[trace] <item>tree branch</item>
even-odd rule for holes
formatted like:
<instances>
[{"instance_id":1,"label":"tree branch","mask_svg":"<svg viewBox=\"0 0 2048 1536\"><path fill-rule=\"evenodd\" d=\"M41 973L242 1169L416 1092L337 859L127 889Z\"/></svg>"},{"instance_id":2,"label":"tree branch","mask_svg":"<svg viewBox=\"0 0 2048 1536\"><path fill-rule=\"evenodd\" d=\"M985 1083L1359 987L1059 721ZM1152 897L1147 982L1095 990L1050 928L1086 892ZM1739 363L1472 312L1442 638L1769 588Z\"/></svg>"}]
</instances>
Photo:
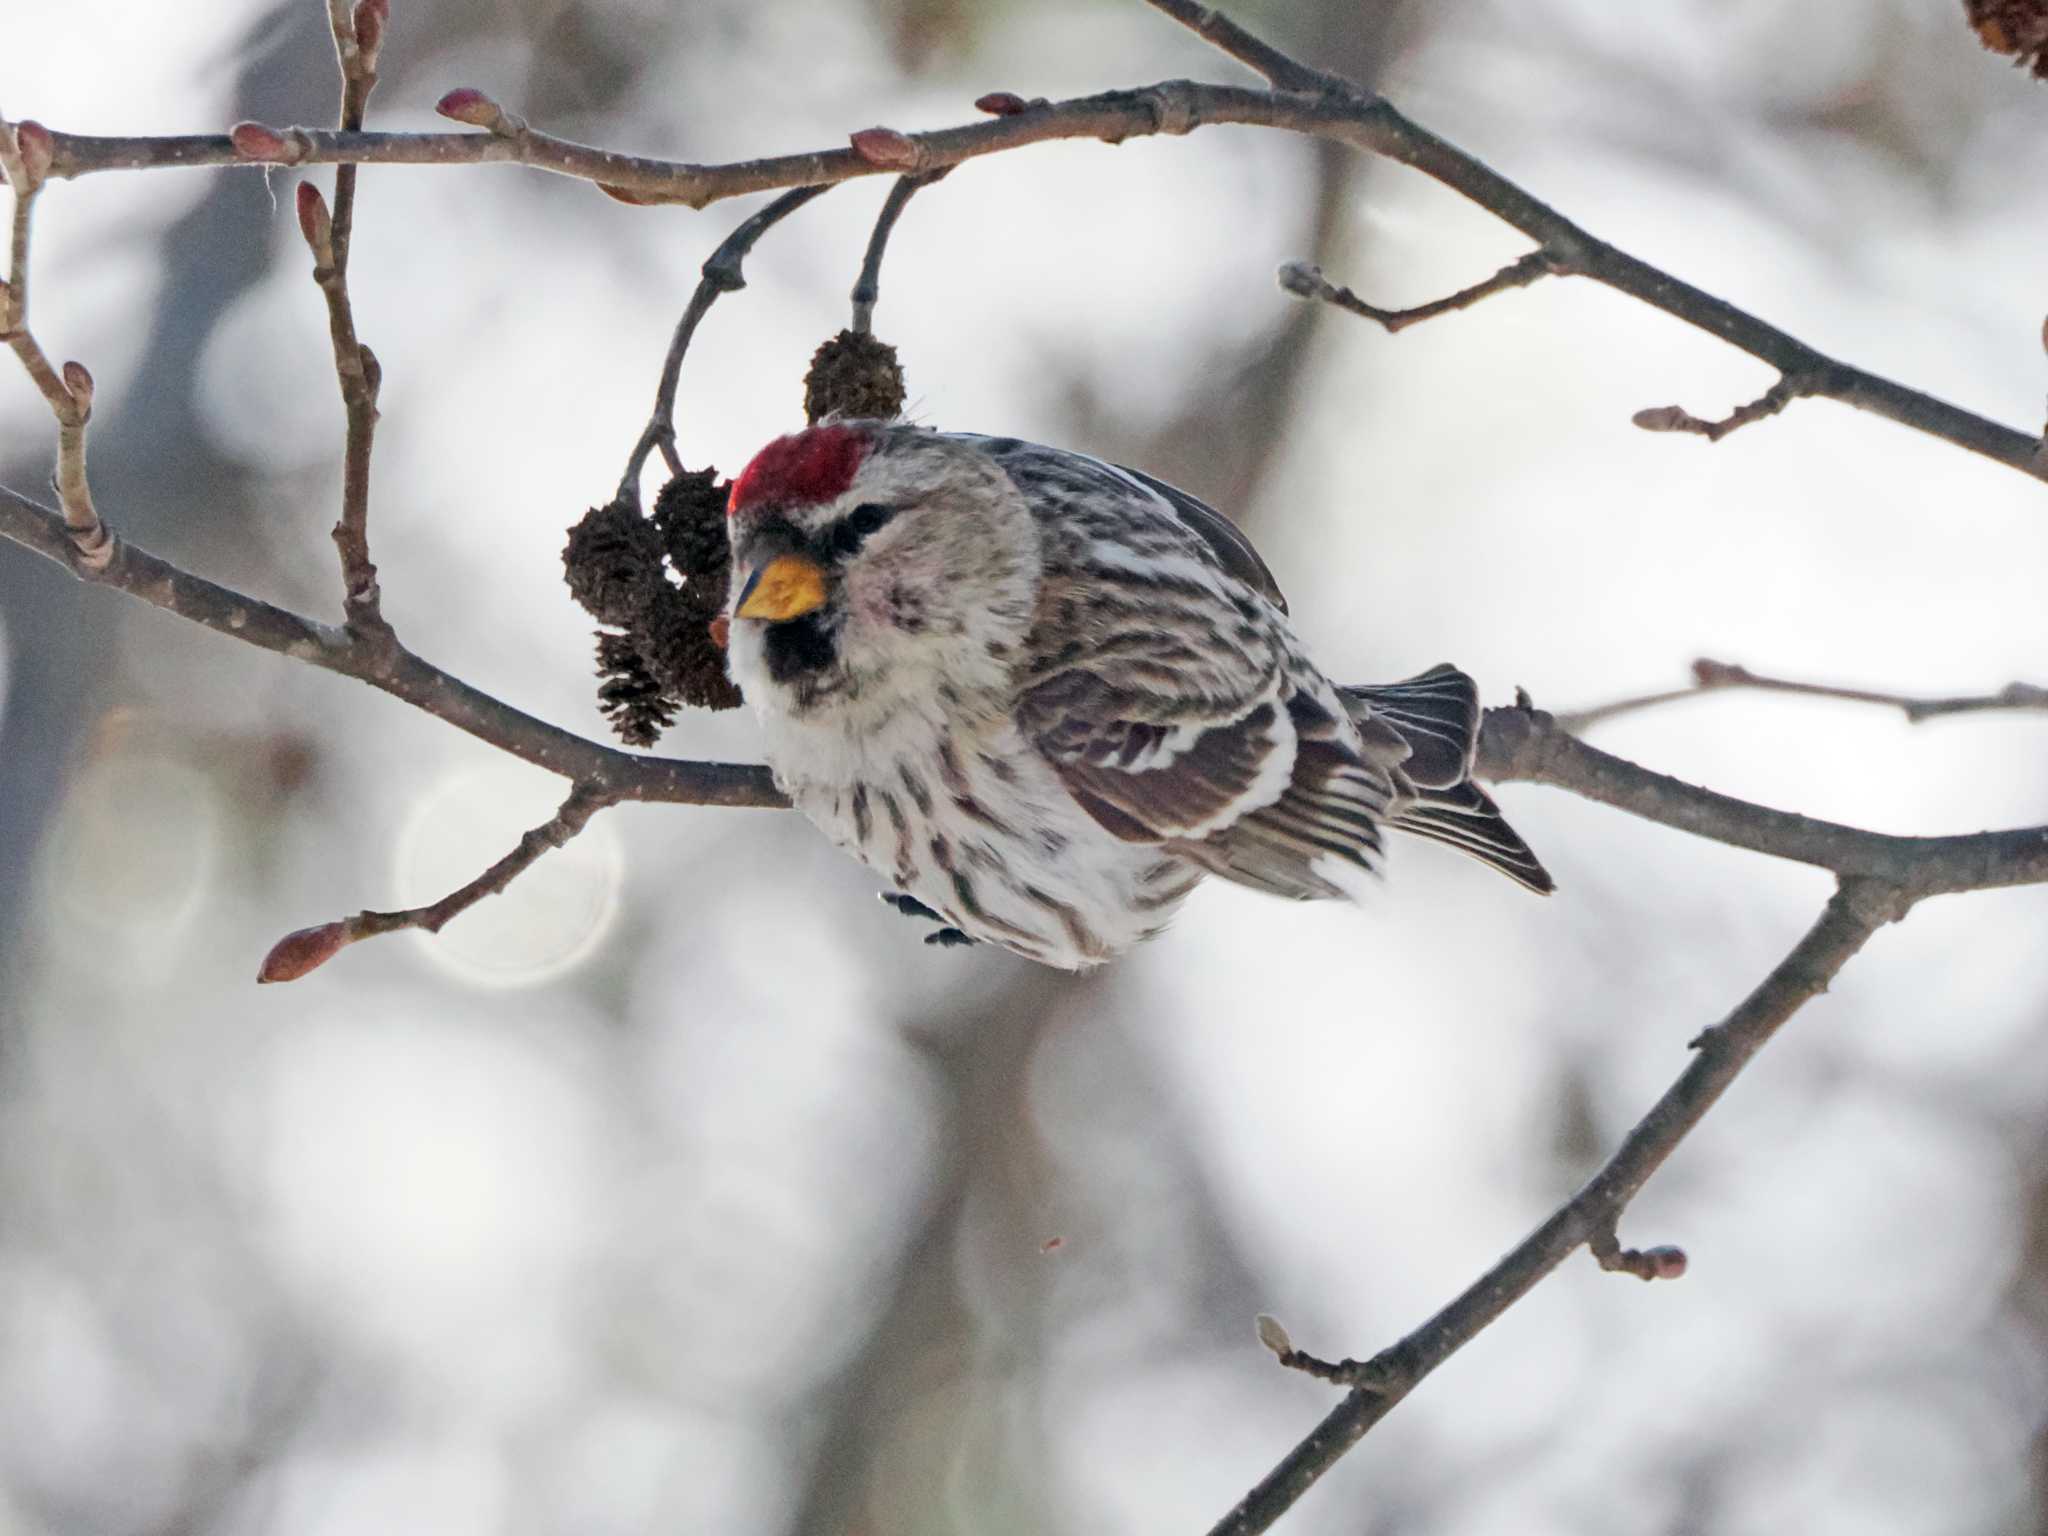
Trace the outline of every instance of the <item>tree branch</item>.
<instances>
[{"instance_id":1,"label":"tree branch","mask_svg":"<svg viewBox=\"0 0 2048 1536\"><path fill-rule=\"evenodd\" d=\"M1737 407L1726 416L1715 420L1704 420L1675 405L1649 408L1636 412L1632 419L1634 425L1645 431L1693 433L1716 443L1736 429L1781 413L1794 399L1820 392L1813 379L1788 375L1773 385L1760 397Z\"/></svg>"},{"instance_id":2,"label":"tree branch","mask_svg":"<svg viewBox=\"0 0 2048 1536\"><path fill-rule=\"evenodd\" d=\"M1617 1219L1637 1193L1778 1029L1827 985L1879 927L1904 915L1910 900L1878 880L1844 880L1811 930L1727 1018L1695 1039L1695 1058L1592 1179L1535 1230L1435 1316L1370 1361L1329 1364L1304 1356L1295 1366L1359 1385L1211 1531L1211 1536L1245 1536L1266 1530L1421 1381L1522 1298L1581 1245L1610 1238ZM1269 1348L1285 1340L1285 1330L1260 1328Z\"/></svg>"},{"instance_id":3,"label":"tree branch","mask_svg":"<svg viewBox=\"0 0 2048 1536\"><path fill-rule=\"evenodd\" d=\"M2048 688L2016 681L1991 694L1925 697L1810 683L1756 674L1737 664L1702 658L1691 664L1695 681L1691 687L1625 698L1556 717L1559 728L1578 735L1593 725L1626 714L1727 689L1743 688L1897 707L1911 724L1954 714L2011 710L2048 710Z\"/></svg>"},{"instance_id":4,"label":"tree branch","mask_svg":"<svg viewBox=\"0 0 2048 1536\"><path fill-rule=\"evenodd\" d=\"M1543 711L1519 707L1486 711L1475 773L1494 782L1524 781L1552 785L1654 822L1732 846L1829 869L1840 876L1873 879L1890 884L1912 897L2048 882L2048 825L1946 836L1903 836L1869 831L1756 805L1649 770L1576 740Z\"/></svg>"},{"instance_id":5,"label":"tree branch","mask_svg":"<svg viewBox=\"0 0 2048 1536\"><path fill-rule=\"evenodd\" d=\"M702 265L700 282L674 331L660 376L652 413L632 451L618 487L617 499L640 505L640 481L647 460L658 446L672 476L684 472L676 446L675 407L681 367L697 326L722 294L744 289L743 261L764 233L780 221L829 189L822 185L789 190L741 223Z\"/></svg>"},{"instance_id":6,"label":"tree branch","mask_svg":"<svg viewBox=\"0 0 2048 1536\"><path fill-rule=\"evenodd\" d=\"M1796 394L1823 396L1890 419L2042 480L2048 479L2043 440L1829 357L1772 325L1598 239L1485 164L1413 122L1384 100L1311 71L1312 81L1296 81L1289 62L1210 10L1178 0L1150 0L1235 56L1261 59L1294 87L1270 90L1176 81L1053 102L1028 102L976 123L916 134L863 129L888 138L890 153L850 146L711 166L596 150L543 134L473 89L449 93L442 111L485 130L477 133L382 134L240 125L233 135L123 138L52 134L52 176L73 177L109 170L211 165L354 163L437 165L516 163L587 180L638 202L680 202L696 208L743 193L832 183L889 170L926 172L1042 142L1085 138L1110 142L1219 124L1266 126L1329 138L1417 169L1532 238L1556 274L1583 276L1636 298L1775 367Z\"/></svg>"},{"instance_id":7,"label":"tree branch","mask_svg":"<svg viewBox=\"0 0 2048 1536\"><path fill-rule=\"evenodd\" d=\"M344 611L348 626L390 644L392 631L383 617L376 567L369 553L367 529L371 459L382 372L372 351L358 339L348 284L358 166L344 163L337 168L335 197L331 217L316 187L303 182L296 193L300 227L314 258L314 277L327 303L335 369L345 410L342 510L332 534L342 566ZM330 18L342 80L340 127L343 132L360 131L376 78L377 59L388 14L388 0L359 0L352 13L345 0L329 0Z\"/></svg>"},{"instance_id":8,"label":"tree branch","mask_svg":"<svg viewBox=\"0 0 2048 1536\"><path fill-rule=\"evenodd\" d=\"M1355 92L1356 88L1340 78L1309 67L1251 33L1215 9L1189 0L1147 0L1153 7L1197 33L1215 47L1264 77L1278 90Z\"/></svg>"},{"instance_id":9,"label":"tree branch","mask_svg":"<svg viewBox=\"0 0 2048 1536\"><path fill-rule=\"evenodd\" d=\"M111 538L94 504L86 466L87 430L95 392L91 375L80 362L66 362L60 371L53 366L29 326L31 222L35 203L47 181L52 150L50 133L34 121L11 125L0 119L0 164L13 193L8 279L0 285L0 333L48 404L58 426L58 452L54 480L72 558L81 570L103 566L111 555Z\"/></svg>"},{"instance_id":10,"label":"tree branch","mask_svg":"<svg viewBox=\"0 0 2048 1536\"><path fill-rule=\"evenodd\" d=\"M879 273L888 242L896 224L914 193L947 175L947 168L936 171L900 176L891 189L873 228L860 271L851 294L851 330L858 335L871 334L874 309L879 299Z\"/></svg>"},{"instance_id":11,"label":"tree branch","mask_svg":"<svg viewBox=\"0 0 2048 1536\"><path fill-rule=\"evenodd\" d=\"M547 851L561 847L578 835L596 812L618 802L618 793L578 782L550 821L525 833L515 848L465 885L430 905L395 911L362 911L352 916L288 934L273 946L258 969L259 984L299 980L349 945L365 938L412 929L437 934L449 921L487 897L501 893Z\"/></svg>"},{"instance_id":12,"label":"tree branch","mask_svg":"<svg viewBox=\"0 0 2048 1536\"><path fill-rule=\"evenodd\" d=\"M1411 325L1471 306L1496 293L1529 285L1558 272L1556 261L1547 251L1539 250L1525 254L1486 279L1438 300L1402 310L1386 310L1369 304L1348 288L1329 284L1319 267L1301 261L1284 265L1278 273L1280 288L1297 297L1318 301L1378 323L1391 335Z\"/></svg>"},{"instance_id":13,"label":"tree branch","mask_svg":"<svg viewBox=\"0 0 2048 1536\"><path fill-rule=\"evenodd\" d=\"M375 687L520 760L625 800L739 807L782 807L788 804L762 766L674 760L620 751L538 719L448 674L395 642L387 648L186 572L122 539L110 538L104 565L92 566L75 550L61 514L0 486L0 535L65 567L87 582L119 591L219 633Z\"/></svg>"}]
</instances>

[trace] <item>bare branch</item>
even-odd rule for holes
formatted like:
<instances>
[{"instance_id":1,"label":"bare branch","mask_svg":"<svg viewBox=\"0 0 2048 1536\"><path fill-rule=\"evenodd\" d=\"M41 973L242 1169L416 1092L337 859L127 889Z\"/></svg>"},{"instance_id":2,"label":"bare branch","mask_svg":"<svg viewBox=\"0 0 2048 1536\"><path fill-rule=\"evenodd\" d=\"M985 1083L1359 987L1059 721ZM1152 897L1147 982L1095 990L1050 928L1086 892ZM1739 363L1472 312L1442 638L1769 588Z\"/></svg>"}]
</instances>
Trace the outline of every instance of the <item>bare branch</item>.
<instances>
[{"instance_id":1,"label":"bare branch","mask_svg":"<svg viewBox=\"0 0 2048 1536\"><path fill-rule=\"evenodd\" d=\"M1147 3L1192 30L1221 51L1263 76L1278 90L1355 92L1355 88L1348 82L1305 65L1242 28L1222 13L1192 0L1147 0Z\"/></svg>"},{"instance_id":2,"label":"bare branch","mask_svg":"<svg viewBox=\"0 0 2048 1536\"><path fill-rule=\"evenodd\" d=\"M362 911L351 917L288 934L271 949L258 971L260 984L296 980L317 968L345 947L362 939L410 929L437 934L446 923L487 897L500 893L551 849L560 848L581 832L595 813L618 802L618 793L578 782L550 821L526 832L512 850L467 884L430 905L396 911Z\"/></svg>"},{"instance_id":3,"label":"bare branch","mask_svg":"<svg viewBox=\"0 0 2048 1536\"><path fill-rule=\"evenodd\" d=\"M1769 364L1804 393L1831 398L1931 435L2041 480L2048 480L2048 454L2041 439L1826 356L1774 326L1598 239L1486 165L1401 114L1389 102L1297 65L1206 7L1179 0L1150 1L1288 87L1268 90L1178 81L1045 103L1002 100L999 114L970 124L918 134L889 133L893 153L877 154L870 129L867 152L847 147L708 166L626 155L571 143L531 128L474 89L452 92L442 102L443 113L485 129L476 133L388 134L241 125L233 135L124 138L52 134L52 176L73 177L108 170L214 165L354 163L437 165L516 163L587 180L636 202L680 202L696 208L742 193L827 184L890 170L929 171L1055 139L1095 139L1110 142L1219 124L1266 126L1329 138L1417 169L1529 236L1557 271L1583 276L1636 298Z\"/></svg>"},{"instance_id":4,"label":"bare branch","mask_svg":"<svg viewBox=\"0 0 2048 1536\"><path fill-rule=\"evenodd\" d=\"M1693 662L1694 686L1627 698L1556 717L1559 728L1575 734L1614 717L1726 689L1744 688L1858 702L1898 708L1911 724L1955 714L2013 710L2048 710L2048 688L2016 681L1991 694L1927 697L1811 683L1757 674L1737 664L1702 658Z\"/></svg>"},{"instance_id":5,"label":"bare branch","mask_svg":"<svg viewBox=\"0 0 2048 1536\"><path fill-rule=\"evenodd\" d=\"M1880 926L1903 915L1908 902L1880 881L1844 880L1815 926L1724 1022L1700 1036L1695 1058L1597 1173L1570 1200L1440 1312L1370 1362L1337 1362L1329 1371L1366 1378L1212 1530L1211 1536L1244 1536L1267 1529L1424 1378L1510 1308L1581 1245L1610 1236L1620 1213L1780 1026L1826 986Z\"/></svg>"},{"instance_id":6,"label":"bare branch","mask_svg":"<svg viewBox=\"0 0 2048 1536\"><path fill-rule=\"evenodd\" d=\"M2048 825L1928 838L1874 832L1764 807L1691 785L1591 747L1570 735L1548 714L1525 707L1486 711L1475 772L1486 780L1545 783L1675 829L1744 849L1825 868L1841 876L1884 881L1912 897L2048 882Z\"/></svg>"},{"instance_id":7,"label":"bare branch","mask_svg":"<svg viewBox=\"0 0 2048 1536\"><path fill-rule=\"evenodd\" d=\"M858 335L871 334L873 312L879 298L879 274L889 237L913 194L948 174L945 168L931 172L901 176L891 189L874 226L856 283L851 293L851 330Z\"/></svg>"},{"instance_id":8,"label":"bare branch","mask_svg":"<svg viewBox=\"0 0 2048 1536\"><path fill-rule=\"evenodd\" d=\"M1485 280L1437 300L1407 309L1385 310L1367 303L1348 288L1330 284L1316 265L1292 262L1279 269L1278 280L1283 290L1297 297L1319 301L1380 324L1390 334L1417 323L1470 306L1498 292L1524 287L1548 276L1561 275L1569 270L1547 251L1539 250L1525 254Z\"/></svg>"},{"instance_id":9,"label":"bare branch","mask_svg":"<svg viewBox=\"0 0 2048 1536\"><path fill-rule=\"evenodd\" d=\"M658 447L672 476L684 472L676 446L675 407L681 367L697 326L722 294L744 288L743 261L764 233L780 221L829 189L826 185L799 188L786 192L740 224L702 265L700 282L676 327L661 371L653 411L632 451L618 487L617 498L639 505L640 481L648 457Z\"/></svg>"},{"instance_id":10,"label":"bare branch","mask_svg":"<svg viewBox=\"0 0 2048 1536\"><path fill-rule=\"evenodd\" d=\"M342 510L332 533L342 566L344 610L348 626L390 644L393 633L383 616L377 570L369 552L367 528L371 461L382 372L372 351L358 339L348 283L358 172L356 164L338 166L331 217L315 186L301 183L297 195L301 228L314 257L314 277L327 303L335 368L345 411ZM342 83L340 130L361 131L370 94L375 88L377 54L388 13L388 0L359 0L352 10L344 0L328 0Z\"/></svg>"},{"instance_id":11,"label":"bare branch","mask_svg":"<svg viewBox=\"0 0 2048 1536\"><path fill-rule=\"evenodd\" d=\"M1692 433L1716 442L1737 429L1780 413L1795 399L1818 392L1817 381L1787 375L1773 385L1760 397L1736 408L1727 416L1716 420L1703 420L1675 405L1643 409L1633 414L1632 423L1644 431Z\"/></svg>"},{"instance_id":12,"label":"bare branch","mask_svg":"<svg viewBox=\"0 0 2048 1536\"><path fill-rule=\"evenodd\" d=\"M190 574L122 539L110 539L104 564L90 565L75 549L61 514L5 487L0 487L0 535L59 564L90 583L122 592L221 634L373 686L518 759L612 795L619 800L772 808L789 804L763 766L666 759L619 751L531 716L434 666L395 642L385 647Z\"/></svg>"},{"instance_id":13,"label":"bare branch","mask_svg":"<svg viewBox=\"0 0 2048 1536\"><path fill-rule=\"evenodd\" d=\"M56 369L29 327L31 221L36 201L47 181L52 148L49 131L31 120L12 125L0 120L0 165L13 192L9 266L6 283L0 283L0 333L52 410L58 429L58 451L54 482L74 560L80 569L101 569L112 554L112 537L101 520L92 496L86 464L87 430L93 405L94 381L84 365L73 360Z\"/></svg>"}]
</instances>

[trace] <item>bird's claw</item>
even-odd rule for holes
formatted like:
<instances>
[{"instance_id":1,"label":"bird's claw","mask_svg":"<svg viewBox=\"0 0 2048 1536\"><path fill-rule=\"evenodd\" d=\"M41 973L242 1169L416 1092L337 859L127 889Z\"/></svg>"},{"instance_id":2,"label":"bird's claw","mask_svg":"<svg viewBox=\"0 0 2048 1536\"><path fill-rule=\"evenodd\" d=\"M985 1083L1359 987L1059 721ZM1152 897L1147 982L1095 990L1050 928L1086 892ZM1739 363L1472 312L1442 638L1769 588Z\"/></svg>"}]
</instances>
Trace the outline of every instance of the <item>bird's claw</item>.
<instances>
[{"instance_id":1,"label":"bird's claw","mask_svg":"<svg viewBox=\"0 0 2048 1536\"><path fill-rule=\"evenodd\" d=\"M899 892L885 891L877 894L882 902L908 917L944 923L945 919L940 913L908 894Z\"/></svg>"}]
</instances>

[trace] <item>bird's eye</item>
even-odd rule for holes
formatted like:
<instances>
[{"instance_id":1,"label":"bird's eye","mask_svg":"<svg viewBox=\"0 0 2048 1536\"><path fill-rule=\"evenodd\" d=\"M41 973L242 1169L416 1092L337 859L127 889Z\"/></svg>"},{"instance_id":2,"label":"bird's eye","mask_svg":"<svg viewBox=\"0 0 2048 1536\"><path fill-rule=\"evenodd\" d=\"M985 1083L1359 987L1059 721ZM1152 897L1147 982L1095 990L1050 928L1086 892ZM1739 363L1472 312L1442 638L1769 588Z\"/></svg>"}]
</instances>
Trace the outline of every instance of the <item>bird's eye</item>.
<instances>
[{"instance_id":1,"label":"bird's eye","mask_svg":"<svg viewBox=\"0 0 2048 1536\"><path fill-rule=\"evenodd\" d=\"M896 508L867 502L856 507L833 527L829 536L833 552L840 557L849 556L859 549L866 539L895 516Z\"/></svg>"}]
</instances>

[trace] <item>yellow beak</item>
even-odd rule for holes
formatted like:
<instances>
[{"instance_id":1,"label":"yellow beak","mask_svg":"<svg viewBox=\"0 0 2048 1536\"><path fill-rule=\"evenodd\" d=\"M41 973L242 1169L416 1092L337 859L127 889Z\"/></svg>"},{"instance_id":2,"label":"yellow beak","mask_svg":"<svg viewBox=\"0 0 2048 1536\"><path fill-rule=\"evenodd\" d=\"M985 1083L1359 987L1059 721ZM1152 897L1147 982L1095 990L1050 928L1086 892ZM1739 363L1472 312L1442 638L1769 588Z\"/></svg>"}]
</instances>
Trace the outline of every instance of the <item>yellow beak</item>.
<instances>
[{"instance_id":1,"label":"yellow beak","mask_svg":"<svg viewBox=\"0 0 2048 1536\"><path fill-rule=\"evenodd\" d=\"M757 570L746 582L734 611L736 617L777 622L797 618L822 606L826 599L825 573L816 563L801 555L784 553Z\"/></svg>"}]
</instances>

